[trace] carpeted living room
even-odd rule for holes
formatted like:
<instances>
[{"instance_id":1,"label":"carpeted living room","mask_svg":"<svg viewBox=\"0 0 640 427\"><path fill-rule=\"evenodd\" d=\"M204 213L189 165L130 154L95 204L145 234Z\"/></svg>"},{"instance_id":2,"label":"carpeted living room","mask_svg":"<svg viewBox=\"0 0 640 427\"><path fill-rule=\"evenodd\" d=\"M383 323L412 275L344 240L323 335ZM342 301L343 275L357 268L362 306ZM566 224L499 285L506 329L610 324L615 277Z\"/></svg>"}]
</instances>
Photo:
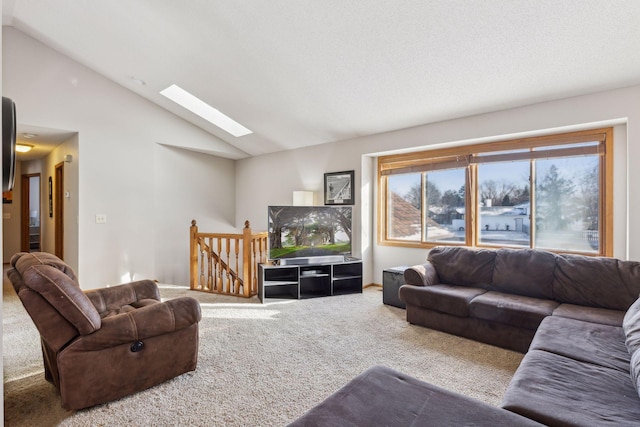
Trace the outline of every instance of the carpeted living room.
<instances>
[{"instance_id":1,"label":"carpeted living room","mask_svg":"<svg viewBox=\"0 0 640 427\"><path fill-rule=\"evenodd\" d=\"M5 426L160 425L164 426L187 425L286 425L343 386L351 379L373 365L383 365L407 372L421 379L494 405L498 404L510 379L522 358L521 354L440 332L407 324L404 309L382 304L382 293L379 287L367 287L362 294L300 300L281 300L260 304L256 297L248 299L194 292L179 286L160 284L163 300L187 295L197 299L202 309L198 366L196 370L152 388L112 402L75 412L62 409L55 387L45 380L38 332L16 295L5 274L3 284L3 328L5 407Z\"/></svg>"},{"instance_id":2,"label":"carpeted living room","mask_svg":"<svg viewBox=\"0 0 640 427\"><path fill-rule=\"evenodd\" d=\"M174 2L169 0L118 2L3 0L2 58L3 264L2 322L3 415L6 426L158 425L231 426L632 426L640 424L640 236L640 167L640 25L640 2L633 0L534 1L380 0Z\"/></svg>"}]
</instances>

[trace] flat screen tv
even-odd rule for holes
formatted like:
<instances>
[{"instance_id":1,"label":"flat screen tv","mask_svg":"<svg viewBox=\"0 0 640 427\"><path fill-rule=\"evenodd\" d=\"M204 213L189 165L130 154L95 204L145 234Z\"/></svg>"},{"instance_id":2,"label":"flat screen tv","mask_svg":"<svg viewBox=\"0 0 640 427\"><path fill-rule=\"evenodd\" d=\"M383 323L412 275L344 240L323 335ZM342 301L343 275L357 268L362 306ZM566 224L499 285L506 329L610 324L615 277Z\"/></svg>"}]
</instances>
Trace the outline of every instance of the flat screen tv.
<instances>
[{"instance_id":1,"label":"flat screen tv","mask_svg":"<svg viewBox=\"0 0 640 427\"><path fill-rule=\"evenodd\" d=\"M278 260L285 258L310 258L322 256L341 255L347 256L351 255L352 224L352 206L268 206L269 222L269 259Z\"/></svg>"},{"instance_id":2,"label":"flat screen tv","mask_svg":"<svg viewBox=\"0 0 640 427\"><path fill-rule=\"evenodd\" d=\"M16 142L16 111L15 104L10 98L2 97L2 191L9 191L13 189L15 176L16 160L15 148Z\"/></svg>"}]
</instances>

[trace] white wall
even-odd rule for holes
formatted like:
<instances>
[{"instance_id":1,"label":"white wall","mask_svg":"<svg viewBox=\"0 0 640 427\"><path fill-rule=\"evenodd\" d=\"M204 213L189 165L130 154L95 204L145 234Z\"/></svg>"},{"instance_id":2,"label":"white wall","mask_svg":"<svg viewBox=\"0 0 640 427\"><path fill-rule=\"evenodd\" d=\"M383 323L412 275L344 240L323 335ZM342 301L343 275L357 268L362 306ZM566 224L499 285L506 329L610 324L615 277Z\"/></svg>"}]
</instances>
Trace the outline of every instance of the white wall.
<instances>
[{"instance_id":1,"label":"white wall","mask_svg":"<svg viewBox=\"0 0 640 427\"><path fill-rule=\"evenodd\" d=\"M0 55L0 93L4 94L2 83L2 55ZM5 227L0 227L0 238L3 242L4 247L4 233L3 228ZM4 297L0 296L0 316L2 313L3 307L3 298ZM4 248L0 247L0 258L4 259ZM4 409L3 406L0 410L0 417L4 420ZM0 384L0 391L4 397L4 386ZM0 340L0 353L4 352L3 351L3 347L2 340ZM0 33L0 46L2 46L3 39ZM4 361L0 360L0 369L3 369L3 362ZM0 7L4 6L2 0L0 0ZM2 155L0 152L0 165L2 162ZM0 330L0 338L2 338L2 333Z\"/></svg>"},{"instance_id":2,"label":"white wall","mask_svg":"<svg viewBox=\"0 0 640 427\"><path fill-rule=\"evenodd\" d=\"M356 144L337 143L308 147L304 149L286 151L237 161L236 214L236 223L240 224L248 219L255 231L266 231L268 220L267 206L272 205L292 205L293 191L298 190L314 191L314 205L324 205L324 173L355 170L355 189L360 188L361 176L361 154ZM361 239L362 233L359 220L354 220L352 239L352 250L355 255L362 253ZM356 193L353 218L360 218L362 202L360 193Z\"/></svg>"},{"instance_id":3,"label":"white wall","mask_svg":"<svg viewBox=\"0 0 640 427\"><path fill-rule=\"evenodd\" d=\"M315 191L316 204L322 204L323 176L325 172L355 170L356 188L362 188L354 209L354 252L362 254L365 261L365 283L381 283L382 269L395 265L419 263L425 258L426 251L377 245L375 231L375 155L384 152L477 142L606 124L627 124L616 129L616 138L626 129L628 145L616 140L615 189L615 257L640 259L640 223L631 219L640 217L640 195L628 191L630 184L640 182L640 168L626 167L640 159L640 86L604 92L411 128L330 144L240 160L233 169L227 160L196 161L201 155L189 155L157 145L189 145L237 155L219 140L12 28L3 28L3 92L17 103L19 123L78 132L78 270L83 288L122 282L124 278L149 277L164 281L184 281L186 273L163 265L186 257L182 242L170 248L167 241L176 242L187 233L192 213L202 212L199 224L239 229L247 218L256 231L267 230L267 205L290 204L293 190ZM185 189L178 204L167 203L175 189ZM108 214L108 224L94 224L97 213ZM213 205L206 193L215 187L215 199L228 201ZM186 191L199 176L198 190ZM172 167L179 163L179 173Z\"/></svg>"},{"instance_id":4,"label":"white wall","mask_svg":"<svg viewBox=\"0 0 640 427\"><path fill-rule=\"evenodd\" d=\"M375 193L377 189L376 168L371 157L381 153L475 143L607 125L615 125L614 204L614 256L624 259L640 260L640 223L629 219L640 218L640 193L629 191L631 184L640 182L640 167L628 167L640 161L640 86L626 88L549 102L508 110L420 126L331 144L240 160L237 166L237 203L236 222L246 217L259 228L266 229L266 207L271 204L288 203L292 191L302 189L320 191L323 172L356 169L356 186L361 185L363 196L355 202L360 210L360 222L354 224L354 230L360 229L362 255L365 262L365 283L382 283L382 269L397 265L421 263L425 258L426 250L377 245L376 226L376 204ZM253 198L241 198L240 195L253 191L257 186L262 190L253 192ZM316 199L316 204L322 204L321 199Z\"/></svg>"},{"instance_id":5,"label":"white wall","mask_svg":"<svg viewBox=\"0 0 640 427\"><path fill-rule=\"evenodd\" d=\"M78 213L76 218L67 218L70 224L65 224L65 236L76 220L78 247L78 272L81 285L85 289L120 283L126 278L150 278L163 280L156 269L157 259L185 258L184 251L175 245L169 250L164 242L160 243L154 227L161 223L163 230L175 235L182 233L187 237L189 223L177 225L173 219L185 210L192 211L208 194L186 193L182 205L156 207L156 183L160 176L173 181L177 187L187 189L192 177L210 173L206 162L184 173L176 173L167 159L157 162L156 149L158 143L208 148L212 151L237 155L237 150L218 139L11 27L3 27L3 93L16 102L18 123L78 133L78 157L71 165L78 168L78 186L77 195ZM223 168L220 172L220 181L233 180L233 172ZM107 214L107 224L95 224L95 214ZM233 191L229 189L230 201L233 210Z\"/></svg>"},{"instance_id":6,"label":"white wall","mask_svg":"<svg viewBox=\"0 0 640 427\"><path fill-rule=\"evenodd\" d=\"M15 172L15 184L12 193L12 204L2 204L3 219L2 223L3 251L3 262L8 263L15 252L19 252L21 248L21 235L20 231L21 221L21 182L22 166L21 162L17 162Z\"/></svg>"},{"instance_id":7,"label":"white wall","mask_svg":"<svg viewBox=\"0 0 640 427\"><path fill-rule=\"evenodd\" d=\"M55 191L55 167L59 162L63 164L64 181L63 192L68 193L68 197L62 198L64 222L63 258L75 271L79 271L78 247L79 243L78 227L79 207L79 167L80 161L78 136L77 134L57 146L43 161L41 204L42 210L41 215L42 251L55 253L55 218L49 215L49 176L54 180L52 190ZM64 161L65 155L71 155L72 159L70 163Z\"/></svg>"},{"instance_id":8,"label":"white wall","mask_svg":"<svg viewBox=\"0 0 640 427\"><path fill-rule=\"evenodd\" d=\"M155 145L155 205L152 209L164 213L148 224L154 229L156 253L155 259L156 269L156 276L161 282L189 286L189 228L194 218L197 222L200 232L240 233L234 226L235 208L235 161L201 154L179 148ZM150 220L154 217L150 208Z\"/></svg>"}]
</instances>

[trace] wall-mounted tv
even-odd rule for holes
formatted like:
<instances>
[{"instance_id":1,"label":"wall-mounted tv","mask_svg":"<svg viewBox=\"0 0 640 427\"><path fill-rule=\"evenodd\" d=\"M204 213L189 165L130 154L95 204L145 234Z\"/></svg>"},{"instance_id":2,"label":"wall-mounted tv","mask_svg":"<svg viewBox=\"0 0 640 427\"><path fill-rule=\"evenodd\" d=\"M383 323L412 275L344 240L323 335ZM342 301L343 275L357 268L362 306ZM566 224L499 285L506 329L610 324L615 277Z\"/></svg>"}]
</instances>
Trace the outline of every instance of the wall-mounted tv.
<instances>
[{"instance_id":1,"label":"wall-mounted tv","mask_svg":"<svg viewBox=\"0 0 640 427\"><path fill-rule=\"evenodd\" d=\"M16 109L15 104L10 98L2 97L2 187L2 191L9 191L13 189L15 176L16 160L15 148L16 142Z\"/></svg>"},{"instance_id":2,"label":"wall-mounted tv","mask_svg":"<svg viewBox=\"0 0 640 427\"><path fill-rule=\"evenodd\" d=\"M352 206L268 206L269 222L269 258L273 260L288 258L309 258L322 256L341 255L347 256L351 255L352 224Z\"/></svg>"}]
</instances>

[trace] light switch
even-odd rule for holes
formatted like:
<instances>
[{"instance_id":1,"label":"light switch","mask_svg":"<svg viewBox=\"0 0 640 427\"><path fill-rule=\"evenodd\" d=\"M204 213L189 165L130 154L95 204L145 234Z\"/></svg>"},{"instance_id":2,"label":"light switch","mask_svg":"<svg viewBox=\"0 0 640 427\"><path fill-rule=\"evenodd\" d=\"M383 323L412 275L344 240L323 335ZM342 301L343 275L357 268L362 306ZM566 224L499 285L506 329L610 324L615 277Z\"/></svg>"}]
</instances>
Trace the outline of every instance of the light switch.
<instances>
[{"instance_id":1,"label":"light switch","mask_svg":"<svg viewBox=\"0 0 640 427\"><path fill-rule=\"evenodd\" d=\"M107 215L105 214L96 214L95 219L96 224L102 224L107 223Z\"/></svg>"},{"instance_id":2,"label":"light switch","mask_svg":"<svg viewBox=\"0 0 640 427\"><path fill-rule=\"evenodd\" d=\"M11 219L11 213L7 212L4 212L3 215L3 219Z\"/></svg>"}]
</instances>

